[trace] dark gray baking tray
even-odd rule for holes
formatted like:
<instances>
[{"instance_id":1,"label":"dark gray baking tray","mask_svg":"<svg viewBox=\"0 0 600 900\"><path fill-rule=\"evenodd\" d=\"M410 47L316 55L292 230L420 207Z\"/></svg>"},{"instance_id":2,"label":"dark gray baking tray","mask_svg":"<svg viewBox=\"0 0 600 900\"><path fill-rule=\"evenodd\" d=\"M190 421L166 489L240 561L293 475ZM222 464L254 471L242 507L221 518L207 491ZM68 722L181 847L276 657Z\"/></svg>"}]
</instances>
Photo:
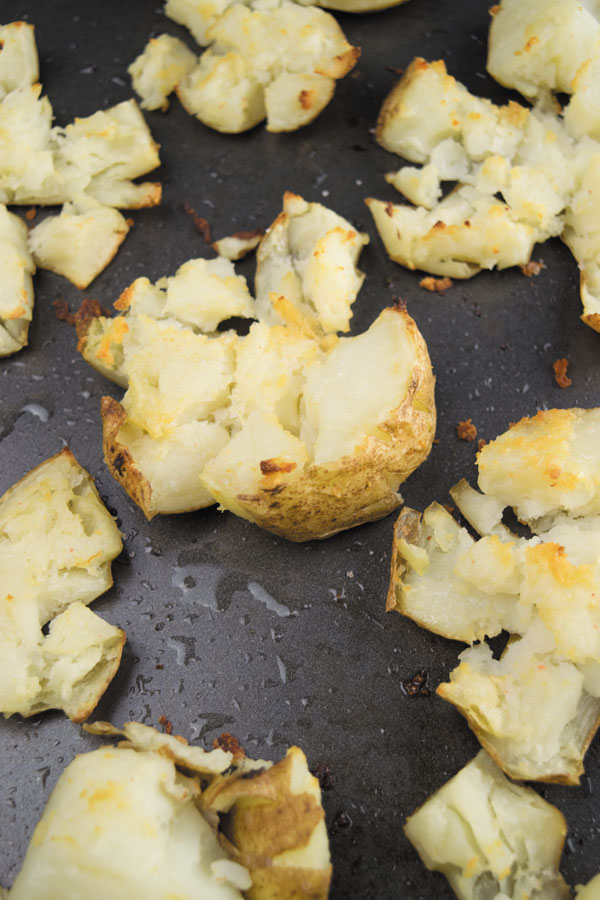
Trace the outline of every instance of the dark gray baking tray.
<instances>
[{"instance_id":1,"label":"dark gray baking tray","mask_svg":"<svg viewBox=\"0 0 600 900\"><path fill-rule=\"evenodd\" d=\"M84 295L61 278L42 271L36 277L36 307L28 349L0 363L0 492L66 443L96 478L103 499L118 514L126 549L114 566L115 585L93 608L128 632L123 665L94 716L120 724L131 718L155 725L166 714L177 732L208 744L224 730L235 733L250 754L278 759L292 742L304 748L311 765L328 764L336 782L324 795L334 863L332 899L450 898L444 878L426 871L401 831L404 818L477 753L478 745L462 718L433 692L454 666L461 646L428 633L396 614L384 614L393 517L320 542L296 546L216 509L148 522L109 475L102 462L99 402L104 393L121 394L78 357L73 330L55 318L51 301L60 296L76 308ZM182 208L185 201L210 221L215 237L271 223L286 189L326 203L372 235L360 263L368 276L355 307L354 331L362 331L394 296L403 296L428 342L438 381L439 441L428 460L403 488L406 503L420 509L435 499L446 503L448 488L464 475L474 481L475 446L456 440L455 423L470 416L486 440L540 407L597 405L600 400L600 337L581 323L576 264L559 240L535 249L548 268L530 280L517 270L483 275L438 297L418 288L419 276L388 261L362 201L366 195L397 199L382 177L399 162L375 144L372 131L380 104L397 76L389 68L405 67L415 55L446 59L449 70L473 90L500 102L509 96L484 73L489 0L413 0L405 5L376 15L338 17L350 41L362 46L361 61L316 123L292 135L272 135L259 128L240 136L218 135L186 115L176 100L167 114L151 113L146 117L161 149L164 202L160 208L132 214L136 224L114 261L85 294L109 305L135 277L171 274L187 258L211 255ZM2 22L23 18L35 23L44 86L60 124L133 96L125 69L151 36L165 30L188 39L185 31L163 17L160 1L1 0ZM94 748L99 742L56 712L31 720L0 721L0 884L12 884L33 828L59 774L75 753ZM585 882L600 869L600 743L589 750L580 788L541 786L541 793L565 812L569 828L562 869L569 883ZM570 358L573 387L560 391L550 369L557 356ZM431 696L408 696L402 684L424 668ZM239 268L251 278L253 260Z\"/></svg>"}]
</instances>

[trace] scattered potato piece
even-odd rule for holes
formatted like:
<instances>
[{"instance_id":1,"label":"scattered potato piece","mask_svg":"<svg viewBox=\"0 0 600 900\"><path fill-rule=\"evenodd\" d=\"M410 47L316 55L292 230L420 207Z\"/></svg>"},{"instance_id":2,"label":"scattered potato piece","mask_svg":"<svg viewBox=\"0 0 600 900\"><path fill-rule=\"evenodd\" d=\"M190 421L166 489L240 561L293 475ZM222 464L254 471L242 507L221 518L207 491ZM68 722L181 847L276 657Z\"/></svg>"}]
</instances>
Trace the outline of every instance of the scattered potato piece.
<instances>
[{"instance_id":1,"label":"scattered potato piece","mask_svg":"<svg viewBox=\"0 0 600 900\"><path fill-rule=\"evenodd\" d=\"M600 896L600 873L589 881L586 885L576 885L576 900L599 900Z\"/></svg>"},{"instance_id":2,"label":"scattered potato piece","mask_svg":"<svg viewBox=\"0 0 600 900\"><path fill-rule=\"evenodd\" d=\"M27 342L29 323L31 321L34 302L32 276L35 271L35 263L28 247L27 226L18 218L0 204L0 357L9 355L21 349Z\"/></svg>"},{"instance_id":3,"label":"scattered potato piece","mask_svg":"<svg viewBox=\"0 0 600 900\"><path fill-rule=\"evenodd\" d=\"M143 52L128 68L133 88L142 99L141 108L152 110L168 108L168 98L184 75L197 64L197 57L180 39L167 34L162 34L149 41Z\"/></svg>"},{"instance_id":4,"label":"scattered potato piece","mask_svg":"<svg viewBox=\"0 0 600 900\"><path fill-rule=\"evenodd\" d=\"M219 255L232 261L236 261L244 257L258 246L264 236L264 229L260 228L248 231L241 231L218 240L212 243L212 247Z\"/></svg>"},{"instance_id":5,"label":"scattered potato piece","mask_svg":"<svg viewBox=\"0 0 600 900\"><path fill-rule=\"evenodd\" d=\"M29 244L38 267L50 270L66 277L80 289L85 289L104 269L113 258L129 230L126 220L116 209L103 206L68 204L64 206L59 216L48 216L29 233Z\"/></svg>"},{"instance_id":6,"label":"scattered potato piece","mask_svg":"<svg viewBox=\"0 0 600 900\"><path fill-rule=\"evenodd\" d=\"M502 0L490 26L487 68L491 75L502 84L515 88L530 100L543 99L552 91L573 95L564 113L564 122L575 138L587 134L598 140L600 135L600 14L594 4L583 4L574 0Z\"/></svg>"},{"instance_id":7,"label":"scattered potato piece","mask_svg":"<svg viewBox=\"0 0 600 900\"><path fill-rule=\"evenodd\" d=\"M343 77L356 63L360 50L349 45L334 17L316 8L305 8L286 0L279 0L268 8L230 4L213 22L203 35L201 42L212 44L201 57L198 66L190 71L177 86L177 93L186 110L208 126L223 132L237 133L253 127L266 118L268 131L293 131L313 120L331 99L336 79ZM193 4L180 4L178 8L179 22L186 18Z\"/></svg>"},{"instance_id":8,"label":"scattered potato piece","mask_svg":"<svg viewBox=\"0 0 600 900\"><path fill-rule=\"evenodd\" d=\"M209 897L213 900L299 900L326 900L331 876L330 856L318 781L310 774L303 752L292 746L285 758L276 764L217 749L208 752L188 745L184 738L166 735L133 721L119 729L99 721L85 730L107 737L126 737L116 748L100 749L78 756L61 775L35 831L22 868L7 896L12 900L50 900L84 894L94 900L110 895L117 900L141 896L154 900L165 897Z\"/></svg>"},{"instance_id":9,"label":"scattered potato piece","mask_svg":"<svg viewBox=\"0 0 600 900\"><path fill-rule=\"evenodd\" d=\"M39 66L33 26L20 20L0 27L0 99L8 93L18 88L27 87L34 84L39 79Z\"/></svg>"},{"instance_id":10,"label":"scattered potato piece","mask_svg":"<svg viewBox=\"0 0 600 900\"><path fill-rule=\"evenodd\" d=\"M566 832L566 823L560 812L531 789L512 784L494 764L485 752L481 752L422 805L406 822L404 831L428 869L443 872L460 900L481 900L485 897L501 897L510 900L567 900L571 894L558 869Z\"/></svg>"},{"instance_id":11,"label":"scattered potato piece","mask_svg":"<svg viewBox=\"0 0 600 900\"><path fill-rule=\"evenodd\" d=\"M283 203L283 210L269 229L257 252L256 290L258 311L261 319L272 324L281 323L298 327L310 335L349 330L352 306L364 280L364 274L357 269L357 262L363 247L370 241L368 235L359 232L345 219L318 203L309 203L291 192L285 192Z\"/></svg>"},{"instance_id":12,"label":"scattered potato piece","mask_svg":"<svg viewBox=\"0 0 600 900\"><path fill-rule=\"evenodd\" d=\"M0 604L0 630L3 642L0 658L0 710L7 716L17 713L28 717L51 708L62 708L74 721L82 721L91 713L117 670L125 637L122 631L108 624L87 609L87 605L112 585L110 564L123 548L116 523L103 506L90 476L78 464L70 451L64 450L29 473L0 499L0 578L3 594ZM44 635L41 628L50 622L50 634Z\"/></svg>"},{"instance_id":13,"label":"scattered potato piece","mask_svg":"<svg viewBox=\"0 0 600 900\"><path fill-rule=\"evenodd\" d=\"M386 309L364 335L339 339L332 331L348 327L351 305L363 280L355 265L364 239L345 220L321 206L286 193L283 211L263 240L258 252L257 303L253 306L243 280L233 276L232 264L224 260L187 262L174 277L153 285L139 278L114 305L125 313L115 318L91 318L79 326L81 352L93 366L128 389L121 404L109 397L102 401L105 458L113 474L148 515L181 512L219 502L221 506L294 541L322 537L387 514L398 505L397 487L429 453L435 425L434 382L424 341L404 308ZM259 318L246 336L214 331L220 321L236 314Z\"/></svg>"},{"instance_id":14,"label":"scattered potato piece","mask_svg":"<svg viewBox=\"0 0 600 900\"><path fill-rule=\"evenodd\" d=\"M480 495L463 481L450 492L459 509L482 537L476 541L439 504L432 504L422 515L404 508L395 527L388 609L396 609L437 633L470 643L507 631L513 635L500 659L495 659L485 642L461 653L461 663L437 692L458 707L491 755L511 777L577 783L583 770L583 755L600 722L600 514L595 456L600 410L552 410L521 421L481 449L478 456ZM532 537L518 537L502 524L502 512L507 505L535 532Z\"/></svg>"}]
</instances>

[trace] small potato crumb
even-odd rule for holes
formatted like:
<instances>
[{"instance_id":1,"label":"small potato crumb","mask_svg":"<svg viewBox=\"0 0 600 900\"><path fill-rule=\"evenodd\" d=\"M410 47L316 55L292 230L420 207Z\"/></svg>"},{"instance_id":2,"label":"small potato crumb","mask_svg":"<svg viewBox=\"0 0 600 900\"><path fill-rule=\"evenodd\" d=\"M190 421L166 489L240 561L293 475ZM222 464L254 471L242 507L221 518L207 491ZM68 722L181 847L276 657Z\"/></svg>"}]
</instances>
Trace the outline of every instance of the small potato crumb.
<instances>
[{"instance_id":1,"label":"small potato crumb","mask_svg":"<svg viewBox=\"0 0 600 900\"><path fill-rule=\"evenodd\" d=\"M546 268L545 264L541 261L530 260L527 264L520 266L521 271L526 277L530 277L539 275L542 270Z\"/></svg>"},{"instance_id":2,"label":"small potato crumb","mask_svg":"<svg viewBox=\"0 0 600 900\"><path fill-rule=\"evenodd\" d=\"M183 205L184 210L191 218L196 229L199 234L207 244L212 244L212 239L211 230L209 222L204 218L198 215L193 207L186 202Z\"/></svg>"},{"instance_id":3,"label":"small potato crumb","mask_svg":"<svg viewBox=\"0 0 600 900\"><path fill-rule=\"evenodd\" d=\"M35 207L31 207L25 214L25 218L29 221L33 221L35 218L37 214L37 208Z\"/></svg>"},{"instance_id":4,"label":"small potato crumb","mask_svg":"<svg viewBox=\"0 0 600 900\"><path fill-rule=\"evenodd\" d=\"M470 418L459 422L456 428L457 435L460 440L471 442L477 437L477 429Z\"/></svg>"},{"instance_id":5,"label":"small potato crumb","mask_svg":"<svg viewBox=\"0 0 600 900\"><path fill-rule=\"evenodd\" d=\"M448 277L437 278L430 276L426 276L419 282L419 286L431 292L444 293L449 288L453 286L454 282Z\"/></svg>"},{"instance_id":6,"label":"small potato crumb","mask_svg":"<svg viewBox=\"0 0 600 900\"><path fill-rule=\"evenodd\" d=\"M572 385L572 380L567 375L567 369L570 362L565 358L555 360L552 366L556 383L560 388L566 388Z\"/></svg>"},{"instance_id":7,"label":"small potato crumb","mask_svg":"<svg viewBox=\"0 0 600 900\"><path fill-rule=\"evenodd\" d=\"M486 440L481 438L478 442L478 452L481 451L486 444L487 443Z\"/></svg>"},{"instance_id":8,"label":"small potato crumb","mask_svg":"<svg viewBox=\"0 0 600 900\"><path fill-rule=\"evenodd\" d=\"M159 717L159 724L163 726L164 730L167 735L172 735L172 723L164 714Z\"/></svg>"}]
</instances>

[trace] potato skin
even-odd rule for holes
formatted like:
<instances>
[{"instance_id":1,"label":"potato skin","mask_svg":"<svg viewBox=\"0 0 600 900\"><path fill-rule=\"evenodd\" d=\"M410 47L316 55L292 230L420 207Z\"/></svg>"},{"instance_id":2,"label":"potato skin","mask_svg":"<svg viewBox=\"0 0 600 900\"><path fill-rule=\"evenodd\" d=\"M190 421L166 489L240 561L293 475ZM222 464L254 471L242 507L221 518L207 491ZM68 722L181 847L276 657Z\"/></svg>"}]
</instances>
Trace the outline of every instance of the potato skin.
<instances>
[{"instance_id":1,"label":"potato skin","mask_svg":"<svg viewBox=\"0 0 600 900\"><path fill-rule=\"evenodd\" d=\"M128 449L118 439L118 434L126 419L126 412L120 403L110 396L104 396L101 401L101 413L103 428L103 443L104 459L112 475L121 485L138 506L142 509L147 519L151 519L155 514L152 508L152 490L149 482L136 466Z\"/></svg>"},{"instance_id":2,"label":"potato skin","mask_svg":"<svg viewBox=\"0 0 600 900\"><path fill-rule=\"evenodd\" d=\"M435 433L436 419L434 393L435 381L426 344L415 323L403 306L396 306L392 312L403 318L405 328L416 350L416 358L409 387L402 402L378 428L386 435L386 440L369 434L353 453L333 462L309 466L298 479L287 483L272 483L251 494L239 494L235 496L236 507L244 512L247 518L267 530L296 542L326 538L346 529L385 517L402 503L397 487L428 457ZM205 483L217 500L221 500L218 485Z\"/></svg>"}]
</instances>

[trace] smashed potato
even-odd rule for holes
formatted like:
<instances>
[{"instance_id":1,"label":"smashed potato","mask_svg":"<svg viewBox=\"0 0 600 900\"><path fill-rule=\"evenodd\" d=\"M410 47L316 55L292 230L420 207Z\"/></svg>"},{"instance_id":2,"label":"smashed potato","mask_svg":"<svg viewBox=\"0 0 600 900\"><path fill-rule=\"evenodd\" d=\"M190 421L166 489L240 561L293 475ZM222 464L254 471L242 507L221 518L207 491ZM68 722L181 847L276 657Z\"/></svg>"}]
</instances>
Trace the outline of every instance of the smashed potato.
<instances>
[{"instance_id":1,"label":"smashed potato","mask_svg":"<svg viewBox=\"0 0 600 900\"><path fill-rule=\"evenodd\" d=\"M267 130L277 132L295 130L313 121L333 97L336 80L345 76L355 64L361 50L349 44L335 19L324 11L285 0L276 0L268 5L221 0L211 3L199 3L188 0L167 0L165 13L191 30L198 43L209 46L192 68L190 53L184 45L165 35L150 43L130 67L134 88L142 97L146 108L165 108L167 95L174 88L185 109L206 125L221 132L238 133L250 129L266 119Z\"/></svg>"},{"instance_id":2,"label":"smashed potato","mask_svg":"<svg viewBox=\"0 0 600 900\"><path fill-rule=\"evenodd\" d=\"M405 823L405 833L428 869L443 872L460 900L481 900L488 897L504 897L514 900L566 900L572 895L558 869L566 832L566 823L560 811L543 799L534 790L510 783L483 750L478 755L425 802Z\"/></svg>"},{"instance_id":3,"label":"smashed potato","mask_svg":"<svg viewBox=\"0 0 600 900\"><path fill-rule=\"evenodd\" d=\"M134 721L119 730L101 722L86 729L105 736L123 736L126 740L114 748L99 749L76 757L59 779L35 832L21 870L7 896L12 900L35 896L37 900L62 900L65 895L120 898L209 897L213 900L268 900L276 896L285 900L326 900L332 870L318 782L308 771L305 755L294 746L280 763L254 761L219 748L208 752L191 746L182 738L165 735Z\"/></svg>"},{"instance_id":4,"label":"smashed potato","mask_svg":"<svg viewBox=\"0 0 600 900\"><path fill-rule=\"evenodd\" d=\"M35 264L28 245L28 234L26 224L0 204L0 270L2 277L0 284L0 357L9 355L21 349L27 342L29 326L32 316L34 298L32 276L35 271Z\"/></svg>"},{"instance_id":5,"label":"smashed potato","mask_svg":"<svg viewBox=\"0 0 600 900\"><path fill-rule=\"evenodd\" d=\"M500 437L484 446L478 456L480 494L462 482L450 491L457 506L481 537L477 541L442 507L434 503L421 515L404 508L395 529L391 579L387 608L398 610L431 630L475 646L463 652L448 684L441 684L437 692L463 712L484 747L511 777L577 783L583 770L583 756L600 722L600 517L596 454L600 410L551 410L520 421ZM534 534L519 538L501 521L505 507L509 505ZM498 635L504 630L512 635L499 660L483 639Z\"/></svg>"},{"instance_id":6,"label":"smashed potato","mask_svg":"<svg viewBox=\"0 0 600 900\"><path fill-rule=\"evenodd\" d=\"M528 264L534 244L560 234L579 264L584 322L596 330L600 330L600 235L594 214L600 198L600 143L587 137L580 141L564 117L541 105L530 110L512 101L503 107L474 96L446 72L444 63L415 59L384 102L378 120L377 139L384 148L422 166L407 166L385 177L416 207L371 199L366 200L390 257L404 266L454 278L470 278L481 270ZM445 197L443 184L459 182Z\"/></svg>"},{"instance_id":7,"label":"smashed potato","mask_svg":"<svg viewBox=\"0 0 600 900\"><path fill-rule=\"evenodd\" d=\"M114 520L102 504L91 477L78 464L69 450L64 450L30 472L0 499L0 577L3 592L0 602L0 633L2 640L0 659L0 709L6 717L16 713L29 717L51 708L63 709L74 721L82 721L90 715L118 668L125 636L121 630L107 623L86 607L112 585L110 563L123 549L120 535ZM49 634L41 631L49 622Z\"/></svg>"},{"instance_id":8,"label":"smashed potato","mask_svg":"<svg viewBox=\"0 0 600 900\"><path fill-rule=\"evenodd\" d=\"M123 316L88 320L80 330L80 350L89 363L128 389L121 403L106 397L102 405L105 457L113 474L149 517L158 513L181 512L215 503L294 541L322 537L385 515L398 506L397 486L428 456L435 428L434 383L425 343L405 308L386 309L364 335L338 339L332 329L348 327L351 306L363 280L355 265L365 239L337 214L288 193L283 210L258 249L257 302L253 301L244 282L226 259L189 261L176 275L153 286L139 278L116 303ZM245 337L230 331L214 333L220 322L234 315L258 318ZM331 293L321 289L332 281L336 271L340 280Z\"/></svg>"}]
</instances>

